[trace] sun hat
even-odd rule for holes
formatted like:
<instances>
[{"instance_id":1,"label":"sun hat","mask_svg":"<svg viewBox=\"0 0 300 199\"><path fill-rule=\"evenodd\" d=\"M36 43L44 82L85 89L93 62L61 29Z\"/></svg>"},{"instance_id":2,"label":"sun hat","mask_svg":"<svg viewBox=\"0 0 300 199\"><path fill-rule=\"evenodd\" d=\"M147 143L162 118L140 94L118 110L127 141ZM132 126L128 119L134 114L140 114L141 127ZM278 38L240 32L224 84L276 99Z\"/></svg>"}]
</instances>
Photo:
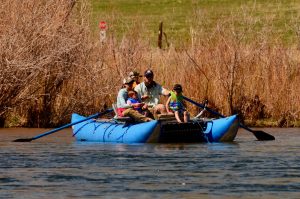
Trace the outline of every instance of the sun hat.
<instances>
[{"instance_id":1,"label":"sun hat","mask_svg":"<svg viewBox=\"0 0 300 199\"><path fill-rule=\"evenodd\" d=\"M130 84L134 82L134 80L130 77L126 77L125 79L124 77L123 84Z\"/></svg>"}]
</instances>

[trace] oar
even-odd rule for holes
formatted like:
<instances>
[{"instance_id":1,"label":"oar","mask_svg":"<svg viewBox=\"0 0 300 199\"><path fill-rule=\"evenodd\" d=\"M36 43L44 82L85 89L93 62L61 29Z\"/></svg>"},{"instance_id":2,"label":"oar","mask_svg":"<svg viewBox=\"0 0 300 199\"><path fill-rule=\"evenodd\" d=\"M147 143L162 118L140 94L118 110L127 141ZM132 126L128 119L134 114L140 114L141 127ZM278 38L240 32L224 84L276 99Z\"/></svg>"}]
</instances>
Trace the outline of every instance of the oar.
<instances>
[{"instance_id":1,"label":"oar","mask_svg":"<svg viewBox=\"0 0 300 199\"><path fill-rule=\"evenodd\" d=\"M258 140L263 141L271 140L275 140L275 137L263 131L257 131L253 130L246 126L240 123L239 125L246 130L254 134L254 135ZM206 106L206 107L202 104L196 102L184 96L183 95L184 100L185 100L195 105L204 109L204 108L211 113L223 118L226 117L221 114L211 109Z\"/></svg>"},{"instance_id":2,"label":"oar","mask_svg":"<svg viewBox=\"0 0 300 199\"><path fill-rule=\"evenodd\" d=\"M44 133L31 138L22 138L14 140L14 142L29 142L51 134L66 128L82 122L95 118L108 113L113 111L113 109L108 109L104 111L90 116L84 119L68 124L65 125L60 127Z\"/></svg>"}]
</instances>

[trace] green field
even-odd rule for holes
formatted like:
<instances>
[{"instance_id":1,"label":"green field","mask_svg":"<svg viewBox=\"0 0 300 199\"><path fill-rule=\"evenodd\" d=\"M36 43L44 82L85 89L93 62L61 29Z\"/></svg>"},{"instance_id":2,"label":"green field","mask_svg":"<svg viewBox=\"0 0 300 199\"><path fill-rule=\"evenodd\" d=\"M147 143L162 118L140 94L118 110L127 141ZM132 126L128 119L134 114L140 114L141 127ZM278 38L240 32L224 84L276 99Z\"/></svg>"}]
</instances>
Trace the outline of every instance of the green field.
<instances>
[{"instance_id":1,"label":"green field","mask_svg":"<svg viewBox=\"0 0 300 199\"><path fill-rule=\"evenodd\" d=\"M258 31L264 28L269 29L275 37L283 40L287 43L292 43L295 37L294 30L299 27L300 1L294 0L217 0L91 0L93 12L92 19L93 29L97 31L98 22L102 20L106 21L110 29L114 31L118 36L122 36L123 34L137 29L147 38L153 39L157 37L158 28L160 21L164 21L164 30L167 34L170 41L173 42L184 39L188 39L191 29L211 32L218 23L222 23L229 20L234 21L235 27L245 27L250 20L253 26L250 26Z\"/></svg>"}]
</instances>

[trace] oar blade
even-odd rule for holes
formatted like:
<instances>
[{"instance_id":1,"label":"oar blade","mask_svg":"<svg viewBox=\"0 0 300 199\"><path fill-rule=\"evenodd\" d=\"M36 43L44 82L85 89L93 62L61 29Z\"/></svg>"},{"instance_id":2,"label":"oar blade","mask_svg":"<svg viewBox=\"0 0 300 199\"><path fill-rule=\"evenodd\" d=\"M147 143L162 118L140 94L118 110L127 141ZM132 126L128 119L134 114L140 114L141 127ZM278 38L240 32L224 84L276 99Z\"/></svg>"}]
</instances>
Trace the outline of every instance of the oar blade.
<instances>
[{"instance_id":1,"label":"oar blade","mask_svg":"<svg viewBox=\"0 0 300 199\"><path fill-rule=\"evenodd\" d=\"M30 142L34 139L32 138L20 138L13 141L14 142Z\"/></svg>"},{"instance_id":2,"label":"oar blade","mask_svg":"<svg viewBox=\"0 0 300 199\"><path fill-rule=\"evenodd\" d=\"M275 140L275 137L263 131L258 131L252 130L252 132L259 141L268 141Z\"/></svg>"}]
</instances>

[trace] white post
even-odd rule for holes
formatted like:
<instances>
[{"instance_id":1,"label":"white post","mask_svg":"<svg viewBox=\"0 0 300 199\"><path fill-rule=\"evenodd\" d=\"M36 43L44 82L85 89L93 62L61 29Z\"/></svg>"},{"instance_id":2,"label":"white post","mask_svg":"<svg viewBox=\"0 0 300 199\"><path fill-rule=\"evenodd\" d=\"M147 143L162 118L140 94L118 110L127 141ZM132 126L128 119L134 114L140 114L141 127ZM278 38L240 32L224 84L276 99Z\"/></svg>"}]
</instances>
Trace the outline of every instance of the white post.
<instances>
[{"instance_id":1,"label":"white post","mask_svg":"<svg viewBox=\"0 0 300 199\"><path fill-rule=\"evenodd\" d=\"M103 44L106 40L106 28L107 30L106 22L105 21L101 21L99 22L100 36L100 43Z\"/></svg>"}]
</instances>

